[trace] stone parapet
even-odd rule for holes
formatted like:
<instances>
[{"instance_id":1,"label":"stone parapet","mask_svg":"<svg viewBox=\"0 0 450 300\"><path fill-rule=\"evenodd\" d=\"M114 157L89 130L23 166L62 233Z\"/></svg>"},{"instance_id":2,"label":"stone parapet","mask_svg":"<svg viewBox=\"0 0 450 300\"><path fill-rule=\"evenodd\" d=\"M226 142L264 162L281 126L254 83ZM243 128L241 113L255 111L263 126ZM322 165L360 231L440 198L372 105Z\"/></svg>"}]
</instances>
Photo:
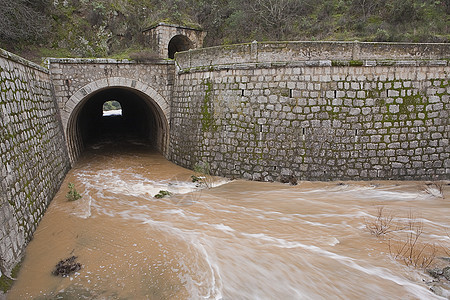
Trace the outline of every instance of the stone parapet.
<instances>
[{"instance_id":1,"label":"stone parapet","mask_svg":"<svg viewBox=\"0 0 450 300\"><path fill-rule=\"evenodd\" d=\"M255 63L290 63L310 61L314 63L326 62L332 64L346 63L361 66L375 64L379 65L394 64L405 64L412 60L411 64L443 63L447 64L450 57L450 44L439 44L381 43L357 42L254 42L244 44L221 46L187 51L176 54L177 68L182 71L186 71L211 67Z\"/></svg>"}]
</instances>

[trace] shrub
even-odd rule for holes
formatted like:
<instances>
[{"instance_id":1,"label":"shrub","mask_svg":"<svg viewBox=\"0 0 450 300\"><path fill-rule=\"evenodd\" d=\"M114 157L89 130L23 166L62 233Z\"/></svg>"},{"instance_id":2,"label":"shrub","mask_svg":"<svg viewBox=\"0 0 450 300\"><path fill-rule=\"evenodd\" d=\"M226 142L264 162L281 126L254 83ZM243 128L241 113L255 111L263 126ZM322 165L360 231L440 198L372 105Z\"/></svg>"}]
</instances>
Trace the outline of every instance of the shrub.
<instances>
[{"instance_id":1,"label":"shrub","mask_svg":"<svg viewBox=\"0 0 450 300\"><path fill-rule=\"evenodd\" d=\"M378 237L395 232L388 241L389 252L391 256L396 260L403 262L405 265L423 269L428 267L432 264L436 257L438 252L438 247L432 243L421 242L421 237L423 233L423 222L415 217L411 212L404 222L395 218L392 213L385 214L383 207L379 207L376 215L372 220L365 220L366 226L370 233ZM445 248L442 249L447 252Z\"/></svg>"},{"instance_id":2,"label":"shrub","mask_svg":"<svg viewBox=\"0 0 450 300\"><path fill-rule=\"evenodd\" d=\"M190 176L192 177L192 182L195 182L206 187L207 188L211 188L214 180L211 174L209 163L205 162L201 162L203 163L199 163L194 166L194 171L198 174Z\"/></svg>"},{"instance_id":3,"label":"shrub","mask_svg":"<svg viewBox=\"0 0 450 300\"><path fill-rule=\"evenodd\" d=\"M427 184L425 188L424 187L424 192L434 197L443 198L444 200L444 184L441 182L432 182L434 183Z\"/></svg>"},{"instance_id":4,"label":"shrub","mask_svg":"<svg viewBox=\"0 0 450 300\"><path fill-rule=\"evenodd\" d=\"M171 196L171 193L169 191L165 190L161 190L153 197L160 199L165 197L166 196Z\"/></svg>"},{"instance_id":5,"label":"shrub","mask_svg":"<svg viewBox=\"0 0 450 300\"><path fill-rule=\"evenodd\" d=\"M435 244L432 244L420 242L420 238L423 232L423 222L414 217L411 213L408 218L406 226L404 230L406 236L400 241L393 242L389 241L389 251L393 258L402 262L406 265L418 268L427 268L433 262L436 257L437 252L437 248Z\"/></svg>"},{"instance_id":6,"label":"shrub","mask_svg":"<svg viewBox=\"0 0 450 300\"><path fill-rule=\"evenodd\" d=\"M75 188L74 184L73 183L69 183L68 186L69 190L67 194L66 193L66 198L70 201L74 201L78 200L82 197Z\"/></svg>"},{"instance_id":7,"label":"shrub","mask_svg":"<svg viewBox=\"0 0 450 300\"><path fill-rule=\"evenodd\" d=\"M365 219L365 221L366 229L372 234L376 236L379 236L384 235L395 230L393 222L394 217L391 212L386 215L383 214L384 207L379 207L377 211L377 214L374 219L369 219L371 220Z\"/></svg>"}]
</instances>

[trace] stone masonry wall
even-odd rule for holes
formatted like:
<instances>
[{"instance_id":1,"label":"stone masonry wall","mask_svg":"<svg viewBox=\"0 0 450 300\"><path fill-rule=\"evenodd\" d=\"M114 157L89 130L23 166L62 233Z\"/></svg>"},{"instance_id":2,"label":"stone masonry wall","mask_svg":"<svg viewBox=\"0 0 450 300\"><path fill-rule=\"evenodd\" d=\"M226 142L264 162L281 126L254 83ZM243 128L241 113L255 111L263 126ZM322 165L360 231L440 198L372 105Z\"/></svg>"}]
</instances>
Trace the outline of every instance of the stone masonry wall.
<instances>
[{"instance_id":1,"label":"stone masonry wall","mask_svg":"<svg viewBox=\"0 0 450 300\"><path fill-rule=\"evenodd\" d=\"M192 49L200 48L202 47L206 32L199 29L190 28L181 26L162 23L160 23L154 26L143 30L143 34L146 40L146 43L154 52L158 54L160 58L168 58L169 51L168 50L168 46L172 38L179 35L186 36L192 44Z\"/></svg>"},{"instance_id":2,"label":"stone masonry wall","mask_svg":"<svg viewBox=\"0 0 450 300\"><path fill-rule=\"evenodd\" d=\"M443 51L441 46L407 45L406 50L393 45L392 49L396 50L402 60L393 60L394 54L386 61L377 49L371 57L367 49L364 60L353 60L351 54L341 53L337 60L327 54L313 54L315 60L307 58L283 62L283 55L272 56L272 63L258 51L261 61L252 62L243 55L243 60L228 64L223 60L228 49L223 46L221 55L218 48L214 48L219 63L205 61L205 49L177 54L178 74L172 101L171 160L187 168L202 162L209 163L213 174L259 180L276 180L292 175L301 180L362 180L385 179L422 180L450 178L450 147L449 143L450 123L450 69L448 61L449 51ZM427 59L419 60L420 53L409 54L413 59L405 59L409 50L428 47ZM379 49L386 46L373 44L363 48ZM288 59L301 56L292 52Z\"/></svg>"},{"instance_id":3,"label":"stone masonry wall","mask_svg":"<svg viewBox=\"0 0 450 300\"><path fill-rule=\"evenodd\" d=\"M69 167L69 163L61 125L49 75L47 70L31 63L0 49L0 164L0 272L9 275L10 270L22 257L24 248L31 238L49 203L57 191Z\"/></svg>"},{"instance_id":4,"label":"stone masonry wall","mask_svg":"<svg viewBox=\"0 0 450 300\"><path fill-rule=\"evenodd\" d=\"M172 91L172 87L174 79L174 70L173 63L169 61L156 61L152 63L137 63L133 61L126 60L104 59L53 59L47 60L52 76L52 80L55 87L55 93L58 105L61 112L63 123L66 123L68 118L74 107L67 107L69 98L82 88L92 82L114 78L128 78L134 80L137 85L139 81L148 84L165 99L170 99ZM86 96L90 93L95 91L85 91ZM111 82L110 86L113 87L115 83Z\"/></svg>"},{"instance_id":5,"label":"stone masonry wall","mask_svg":"<svg viewBox=\"0 0 450 300\"><path fill-rule=\"evenodd\" d=\"M47 61L55 91L56 100L58 104L64 131L72 161L76 160L80 152L84 146L79 142L73 142L68 134L72 127L70 122L74 122L76 118L77 110L83 105L83 101L102 89L113 87L121 87L145 93L161 108L165 118L169 123L170 115L170 101L174 79L174 62L165 60L157 60L152 62L142 63L138 63L134 61L110 59L78 59L70 58L62 59L50 58ZM161 150L163 153L167 152L166 148Z\"/></svg>"}]
</instances>

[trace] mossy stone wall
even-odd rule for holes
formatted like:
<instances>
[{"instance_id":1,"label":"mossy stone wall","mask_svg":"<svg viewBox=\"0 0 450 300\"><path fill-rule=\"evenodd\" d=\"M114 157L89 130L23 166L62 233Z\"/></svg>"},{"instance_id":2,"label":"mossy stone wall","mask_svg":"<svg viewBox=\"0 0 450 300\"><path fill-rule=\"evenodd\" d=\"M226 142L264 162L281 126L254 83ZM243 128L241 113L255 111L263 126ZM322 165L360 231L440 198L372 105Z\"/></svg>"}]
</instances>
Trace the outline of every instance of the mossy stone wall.
<instances>
[{"instance_id":1,"label":"mossy stone wall","mask_svg":"<svg viewBox=\"0 0 450 300\"><path fill-rule=\"evenodd\" d=\"M25 246L30 240L49 203L57 191L69 167L69 161L64 140L60 119L54 96L53 87L47 70L0 49L0 162L0 271L7 275L22 257Z\"/></svg>"},{"instance_id":2,"label":"mossy stone wall","mask_svg":"<svg viewBox=\"0 0 450 300\"><path fill-rule=\"evenodd\" d=\"M202 161L209 163L214 174L231 177L266 181L279 180L284 176L292 176L304 180L380 180L384 179L417 180L450 179L450 146L449 142L450 124L450 71L448 45L420 45L357 44L346 50L350 43L338 44L347 52L334 56L333 43L307 44L303 49L300 44L266 43L261 47L255 43L235 46L231 51L240 51L240 56L232 58L226 63L225 58L228 48L224 47L190 51L177 55L178 72L172 100L171 159L182 166L191 167ZM210 61L206 62L205 53L209 54ZM310 53L313 46L318 53ZM212 53L219 59L214 61ZM395 60L397 54L401 59Z\"/></svg>"}]
</instances>

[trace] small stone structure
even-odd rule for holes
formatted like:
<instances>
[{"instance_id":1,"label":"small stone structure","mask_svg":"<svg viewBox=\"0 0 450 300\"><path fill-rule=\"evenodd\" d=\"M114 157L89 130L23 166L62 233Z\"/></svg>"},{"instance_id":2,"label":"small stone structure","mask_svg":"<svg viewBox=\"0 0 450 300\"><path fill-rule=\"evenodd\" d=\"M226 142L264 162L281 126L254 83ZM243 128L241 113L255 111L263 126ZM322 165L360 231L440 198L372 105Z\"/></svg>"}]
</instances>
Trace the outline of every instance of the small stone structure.
<instances>
[{"instance_id":1,"label":"small stone structure","mask_svg":"<svg viewBox=\"0 0 450 300\"><path fill-rule=\"evenodd\" d=\"M176 52L185 51L191 49L202 48L203 42L206 32L198 28L193 28L182 26L160 23L156 25L143 30L144 36L149 47L158 54L160 58L169 58L173 59Z\"/></svg>"}]
</instances>

